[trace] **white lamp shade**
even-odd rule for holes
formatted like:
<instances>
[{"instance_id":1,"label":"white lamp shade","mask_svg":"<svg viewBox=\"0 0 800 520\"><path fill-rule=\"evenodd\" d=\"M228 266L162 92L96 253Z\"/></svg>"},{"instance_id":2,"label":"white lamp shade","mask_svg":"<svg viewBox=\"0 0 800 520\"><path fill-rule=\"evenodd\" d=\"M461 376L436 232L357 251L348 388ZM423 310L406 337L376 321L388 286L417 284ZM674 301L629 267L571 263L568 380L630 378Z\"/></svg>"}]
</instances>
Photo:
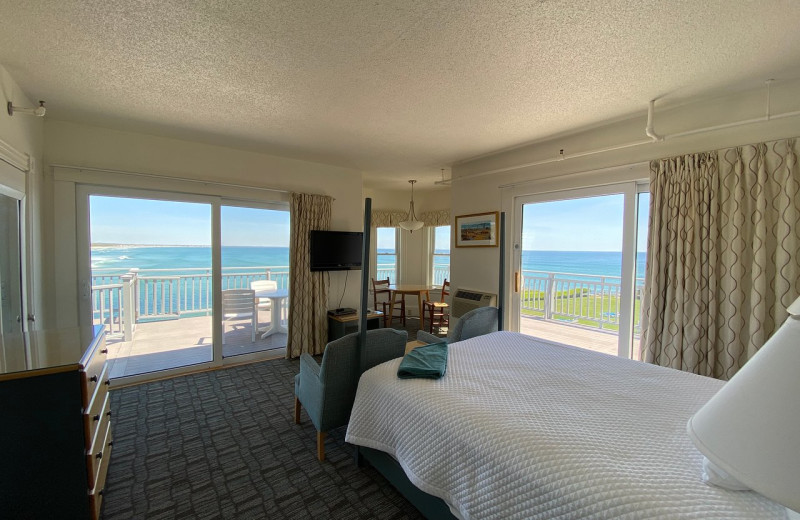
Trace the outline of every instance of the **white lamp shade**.
<instances>
[{"instance_id":1,"label":"white lamp shade","mask_svg":"<svg viewBox=\"0 0 800 520\"><path fill-rule=\"evenodd\" d=\"M421 229L424 225L423 221L413 220L408 220L400 222L399 225L402 229L412 231Z\"/></svg>"},{"instance_id":2,"label":"white lamp shade","mask_svg":"<svg viewBox=\"0 0 800 520\"><path fill-rule=\"evenodd\" d=\"M800 511L800 316L790 316L782 326L752 358L688 421L687 430L698 449L714 464L753 490L795 511ZM792 313L796 305L800 311L800 298L788 308Z\"/></svg>"}]
</instances>

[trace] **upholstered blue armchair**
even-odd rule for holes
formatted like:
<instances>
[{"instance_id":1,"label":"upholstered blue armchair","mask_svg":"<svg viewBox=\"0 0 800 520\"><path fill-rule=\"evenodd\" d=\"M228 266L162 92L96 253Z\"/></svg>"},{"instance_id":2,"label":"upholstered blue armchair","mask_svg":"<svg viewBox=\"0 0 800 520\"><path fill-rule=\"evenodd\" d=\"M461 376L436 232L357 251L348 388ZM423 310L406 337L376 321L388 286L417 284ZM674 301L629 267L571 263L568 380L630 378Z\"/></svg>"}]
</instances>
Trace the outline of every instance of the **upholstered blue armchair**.
<instances>
[{"instance_id":1,"label":"upholstered blue armchair","mask_svg":"<svg viewBox=\"0 0 800 520\"><path fill-rule=\"evenodd\" d=\"M324 444L326 433L331 429L348 424L359 380L359 361L357 347L358 333L353 333L327 344L320 365L310 355L303 353L300 359L300 372L295 378L295 401L294 418L296 424L300 424L301 406L305 408L317 431L317 457L322 462L325 457ZM367 359L366 370L386 361L404 356L408 332L385 328L367 331Z\"/></svg>"},{"instance_id":2,"label":"upholstered blue armchair","mask_svg":"<svg viewBox=\"0 0 800 520\"><path fill-rule=\"evenodd\" d=\"M498 308L494 307L482 307L465 313L448 331L448 336L444 338L447 343L451 343L490 333L498 330ZM438 337L423 331L417 331L417 340L429 343L441 342L443 338ZM450 324L452 325L455 319L451 317Z\"/></svg>"}]
</instances>

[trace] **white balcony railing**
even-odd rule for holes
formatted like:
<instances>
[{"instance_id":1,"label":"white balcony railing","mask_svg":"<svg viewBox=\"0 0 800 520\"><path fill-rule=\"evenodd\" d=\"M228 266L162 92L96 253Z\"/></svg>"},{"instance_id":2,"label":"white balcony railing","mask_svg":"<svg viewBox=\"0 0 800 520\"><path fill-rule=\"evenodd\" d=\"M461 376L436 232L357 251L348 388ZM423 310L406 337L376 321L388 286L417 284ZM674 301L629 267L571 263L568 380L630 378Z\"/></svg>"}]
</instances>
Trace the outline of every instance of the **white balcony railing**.
<instances>
[{"instance_id":1,"label":"white balcony railing","mask_svg":"<svg viewBox=\"0 0 800 520\"><path fill-rule=\"evenodd\" d=\"M94 270L92 278L92 298L94 323L107 325L109 335L121 337L127 342L131 339L137 323L193 316L210 315L212 308L212 276L209 268L196 268L176 270L134 268L126 271L103 269ZM289 268L285 266L272 267L222 268L222 289L248 288L253 280L274 280L282 290L288 288ZM284 299L284 306L289 304Z\"/></svg>"},{"instance_id":2,"label":"white balcony railing","mask_svg":"<svg viewBox=\"0 0 800 520\"><path fill-rule=\"evenodd\" d=\"M621 277L591 275L587 274L548 272L526 270L522 272L521 307L523 314L543 317L544 319L571 322L615 330L619 328L619 316L621 285ZM640 306L645 279L636 279L635 296L634 330L638 335L640 326Z\"/></svg>"},{"instance_id":3,"label":"white balcony railing","mask_svg":"<svg viewBox=\"0 0 800 520\"><path fill-rule=\"evenodd\" d=\"M176 270L131 269L127 271L94 270L92 280L92 298L95 323L107 325L110 334L130 340L137 323L193 316L210 315L212 310L212 276L209 268ZM621 285L619 277L599 276L585 274L548 272L526 270L522 272L521 307L523 314L541 317L548 320L566 321L609 329L618 329ZM288 289L289 267L279 267L223 268L222 289L249 288L251 282L257 280L276 280L280 289ZM644 279L636 279L634 324L635 332L639 331L640 308ZM449 275L449 265L435 265L433 272L433 284L440 285ZM396 272L394 265L384 265L377 268L377 279L394 279Z\"/></svg>"}]
</instances>

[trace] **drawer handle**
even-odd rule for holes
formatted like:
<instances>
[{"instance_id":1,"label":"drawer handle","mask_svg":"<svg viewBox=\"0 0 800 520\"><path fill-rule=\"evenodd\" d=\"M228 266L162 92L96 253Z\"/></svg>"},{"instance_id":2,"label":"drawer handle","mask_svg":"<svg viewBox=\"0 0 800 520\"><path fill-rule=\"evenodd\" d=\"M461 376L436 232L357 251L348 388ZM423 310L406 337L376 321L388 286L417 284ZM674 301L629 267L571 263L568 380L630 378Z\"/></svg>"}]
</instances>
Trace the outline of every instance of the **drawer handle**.
<instances>
[{"instance_id":1,"label":"drawer handle","mask_svg":"<svg viewBox=\"0 0 800 520\"><path fill-rule=\"evenodd\" d=\"M98 376L96 375L94 375L89 378L89 380L90 382L95 383L98 381Z\"/></svg>"},{"instance_id":2,"label":"drawer handle","mask_svg":"<svg viewBox=\"0 0 800 520\"><path fill-rule=\"evenodd\" d=\"M108 379L103 383L107 386L110 385L110 379Z\"/></svg>"},{"instance_id":3,"label":"drawer handle","mask_svg":"<svg viewBox=\"0 0 800 520\"><path fill-rule=\"evenodd\" d=\"M111 411L108 411L106 415L109 417L111 417L112 413Z\"/></svg>"},{"instance_id":4,"label":"drawer handle","mask_svg":"<svg viewBox=\"0 0 800 520\"><path fill-rule=\"evenodd\" d=\"M97 414L93 416L93 421L99 421L100 419L100 414Z\"/></svg>"},{"instance_id":5,"label":"drawer handle","mask_svg":"<svg viewBox=\"0 0 800 520\"><path fill-rule=\"evenodd\" d=\"M114 446L113 445L113 441L110 441L107 445L110 447Z\"/></svg>"},{"instance_id":6,"label":"drawer handle","mask_svg":"<svg viewBox=\"0 0 800 520\"><path fill-rule=\"evenodd\" d=\"M97 459L102 459L103 453L101 452L99 452L96 456Z\"/></svg>"},{"instance_id":7,"label":"drawer handle","mask_svg":"<svg viewBox=\"0 0 800 520\"><path fill-rule=\"evenodd\" d=\"M108 354L108 350L109 349L105 348L100 351L103 354Z\"/></svg>"}]
</instances>

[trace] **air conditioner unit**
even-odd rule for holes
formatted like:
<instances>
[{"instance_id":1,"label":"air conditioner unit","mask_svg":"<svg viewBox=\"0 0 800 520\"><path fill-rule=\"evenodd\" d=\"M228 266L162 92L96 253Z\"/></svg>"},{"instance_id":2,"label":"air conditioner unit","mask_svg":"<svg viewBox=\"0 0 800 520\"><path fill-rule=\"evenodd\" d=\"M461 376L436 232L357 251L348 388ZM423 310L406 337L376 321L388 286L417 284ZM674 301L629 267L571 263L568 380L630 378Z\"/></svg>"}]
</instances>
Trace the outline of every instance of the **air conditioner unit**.
<instances>
[{"instance_id":1,"label":"air conditioner unit","mask_svg":"<svg viewBox=\"0 0 800 520\"><path fill-rule=\"evenodd\" d=\"M483 307L496 306L496 295L494 294L464 289L458 289L452 298L451 316L455 318L459 318L471 310Z\"/></svg>"}]
</instances>

